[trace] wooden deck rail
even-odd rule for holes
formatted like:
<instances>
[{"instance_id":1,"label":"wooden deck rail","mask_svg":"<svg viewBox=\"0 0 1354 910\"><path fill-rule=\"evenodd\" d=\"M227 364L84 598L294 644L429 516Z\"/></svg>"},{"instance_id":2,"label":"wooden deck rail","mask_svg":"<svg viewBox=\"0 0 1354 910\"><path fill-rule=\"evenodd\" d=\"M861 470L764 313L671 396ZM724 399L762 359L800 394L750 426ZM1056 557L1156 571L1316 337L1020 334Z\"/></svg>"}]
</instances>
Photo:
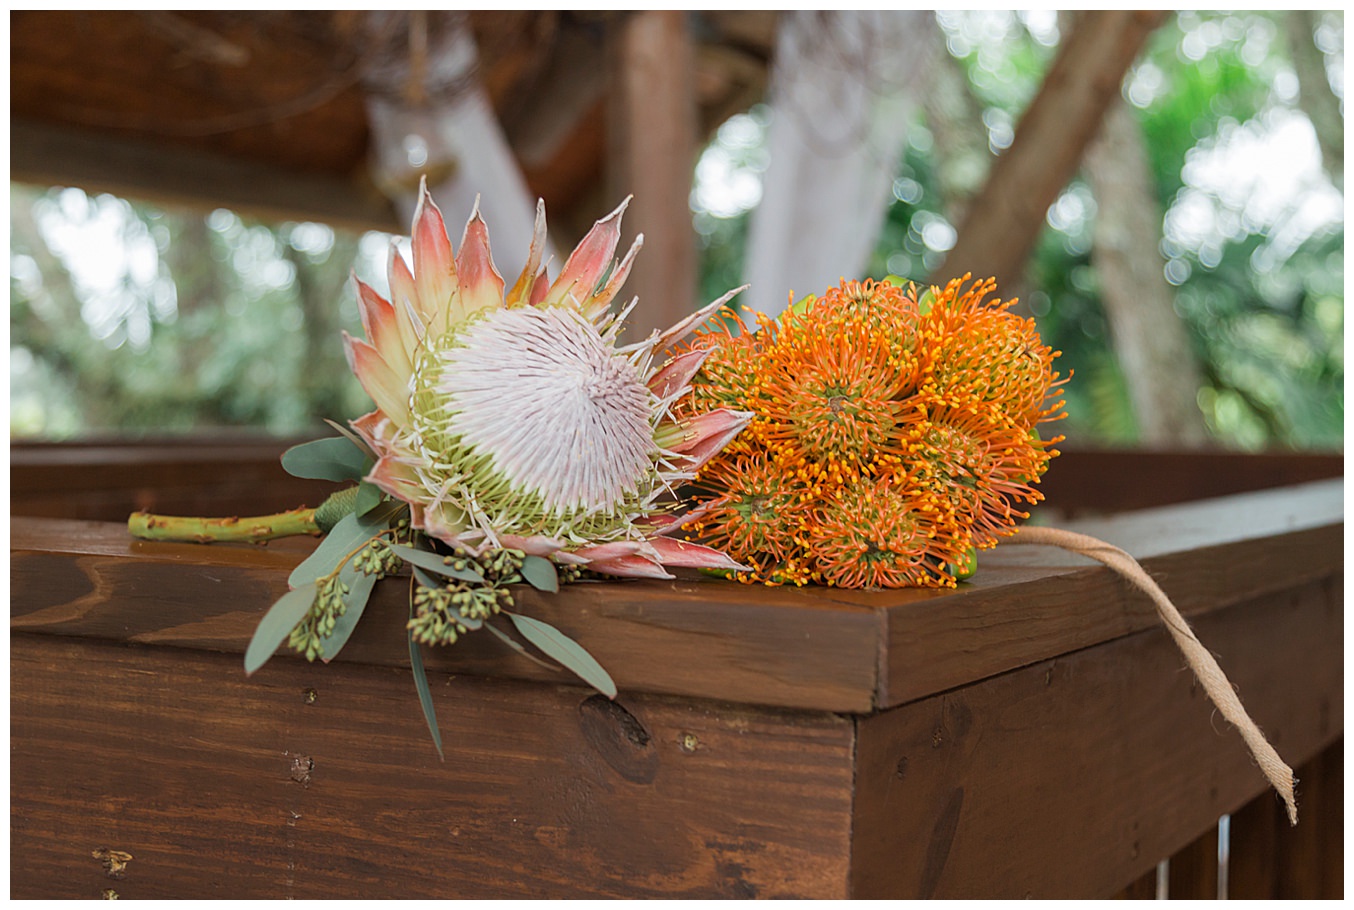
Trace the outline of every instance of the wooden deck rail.
<instances>
[{"instance_id":1,"label":"wooden deck rail","mask_svg":"<svg viewBox=\"0 0 1354 910\"><path fill-rule=\"evenodd\" d=\"M984 555L977 577L957 591L868 592L744 586L710 579L576 584L551 597L525 592L518 605L581 641L610 671L622 692L614 704L478 635L427 656L447 757L439 762L419 711L404 646L404 587L384 581L347 650L329 667L281 656L247 679L240 660L255 624L313 541L203 546L134 542L118 524L18 517L11 524L11 897L130 897L1101 897L1150 891L1158 862L1172 856L1172 893L1198 897L1220 873L1206 861L1220 816L1230 830L1230 896L1342 896L1343 482L1331 480L1070 523L1135 553L1195 626L1278 751L1298 769L1300 826L1280 828L1281 809L1236 733L1218 720L1144 598L1104 568L1057 551L1012 546Z\"/></svg>"}]
</instances>

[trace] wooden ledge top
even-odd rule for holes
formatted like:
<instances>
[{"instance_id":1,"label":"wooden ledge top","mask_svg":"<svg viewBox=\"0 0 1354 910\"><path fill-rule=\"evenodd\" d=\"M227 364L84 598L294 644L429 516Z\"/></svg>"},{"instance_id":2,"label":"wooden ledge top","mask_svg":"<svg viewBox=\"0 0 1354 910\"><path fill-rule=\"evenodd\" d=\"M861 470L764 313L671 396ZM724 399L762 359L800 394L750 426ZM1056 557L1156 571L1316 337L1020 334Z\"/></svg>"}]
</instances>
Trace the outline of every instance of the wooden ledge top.
<instances>
[{"instance_id":1,"label":"wooden ledge top","mask_svg":"<svg viewBox=\"0 0 1354 910\"><path fill-rule=\"evenodd\" d=\"M982 554L978 574L957 590L912 589L874 592L835 589L749 586L689 574L672 581L592 582L566 586L557 596L522 590L518 610L552 623L581 643L608 669L621 689L810 710L865 714L1154 626L1158 621L1148 600L1108 570L1080 557L1049 548L1007 545ZM307 538L278 541L267 546L171 544L133 540L120 524L15 517L11 523L11 632L89 637L132 645L185 647L243 654L259 618L286 589L286 575L316 544ZM1136 555L1188 617L1342 572L1343 481L1336 479L1065 524L1066 528L1102 538ZM380 583L359 628L336 661L406 667L407 586L398 578ZM540 667L511 652L490 635L471 635L451 647L424 651L429 671L507 677L573 685L572 675ZM273 661L300 660L282 652Z\"/></svg>"}]
</instances>

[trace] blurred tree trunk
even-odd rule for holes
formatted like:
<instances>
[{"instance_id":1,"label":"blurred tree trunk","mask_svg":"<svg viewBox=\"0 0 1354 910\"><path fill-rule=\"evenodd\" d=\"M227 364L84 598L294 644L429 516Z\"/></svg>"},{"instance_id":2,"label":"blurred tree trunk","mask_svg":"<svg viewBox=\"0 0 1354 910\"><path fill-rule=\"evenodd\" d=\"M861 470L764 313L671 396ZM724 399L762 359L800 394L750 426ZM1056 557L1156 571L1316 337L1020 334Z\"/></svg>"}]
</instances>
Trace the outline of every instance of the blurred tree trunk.
<instances>
[{"instance_id":1,"label":"blurred tree trunk","mask_svg":"<svg viewBox=\"0 0 1354 910\"><path fill-rule=\"evenodd\" d=\"M962 65L948 50L944 30L936 23L934 31L938 45L922 102L934 144L935 171L943 214L951 225L960 225L966 221L973 199L983 187L995 159L989 145L988 131L983 121L983 106L975 95ZM1015 311L1023 316L1031 316L1027 303L1030 286L1027 260L1020 270L1006 275L997 292L1003 300L1016 300ZM959 276L960 272L933 276L937 284Z\"/></svg>"},{"instance_id":2,"label":"blurred tree trunk","mask_svg":"<svg viewBox=\"0 0 1354 910\"><path fill-rule=\"evenodd\" d=\"M1319 142L1325 167L1335 185L1343 189L1343 155L1344 121L1340 108L1340 101L1332 89L1326 72L1325 53L1315 44L1314 37L1321 13L1310 10L1288 11L1284 24L1287 32L1290 53L1299 83L1299 105L1312 123Z\"/></svg>"},{"instance_id":3,"label":"blurred tree trunk","mask_svg":"<svg viewBox=\"0 0 1354 910\"><path fill-rule=\"evenodd\" d=\"M1198 447L1208 442L1207 429L1196 401L1202 375L1184 323L1174 310L1174 293L1164 276L1160 251L1163 214L1155 193L1140 125L1126 102L1118 98L1107 111L1098 137L1090 146L1083 163L1098 206L1092 261L1098 274L1114 348L1127 383L1143 445L1155 447Z\"/></svg>"},{"instance_id":4,"label":"blurred tree trunk","mask_svg":"<svg viewBox=\"0 0 1354 910\"><path fill-rule=\"evenodd\" d=\"M212 233L204 214L169 210L163 218L173 240L161 254L174 284L176 296L176 352L179 365L179 384L198 393L208 393L199 380L204 366L210 363L222 340L215 330L220 324L219 314L226 306L227 286L222 274L223 265L212 255ZM221 422L224 418L225 400L218 393L204 401L203 408L210 422ZM163 332L159 344L170 345Z\"/></svg>"},{"instance_id":5,"label":"blurred tree trunk","mask_svg":"<svg viewBox=\"0 0 1354 910\"><path fill-rule=\"evenodd\" d=\"M1043 225L1048 208L1076 172L1089 142L1093 139L1106 106L1119 98L1121 81L1149 35L1166 16L1163 11L1087 11L1077 16L1076 27L1066 34L1036 96L1020 118L1011 147L994 160L987 179L958 228L958 239L934 279L970 272L983 276L994 276L1003 288L1017 282Z\"/></svg>"}]
</instances>

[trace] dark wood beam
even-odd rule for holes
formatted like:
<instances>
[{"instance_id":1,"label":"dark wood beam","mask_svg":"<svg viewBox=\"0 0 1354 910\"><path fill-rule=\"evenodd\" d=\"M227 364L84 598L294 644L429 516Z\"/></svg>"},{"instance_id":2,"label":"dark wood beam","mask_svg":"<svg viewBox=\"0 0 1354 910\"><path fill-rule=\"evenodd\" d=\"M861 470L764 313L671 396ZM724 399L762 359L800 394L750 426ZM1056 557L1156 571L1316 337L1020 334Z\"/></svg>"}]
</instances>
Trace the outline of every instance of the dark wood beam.
<instances>
[{"instance_id":1,"label":"dark wood beam","mask_svg":"<svg viewBox=\"0 0 1354 910\"><path fill-rule=\"evenodd\" d=\"M74 129L15 120L11 124L11 180L41 185L77 186L91 192L109 192L158 204L209 210L220 206L267 221L315 221L353 230L403 231L391 206L362 172L345 179L295 172L167 144L153 144Z\"/></svg>"}]
</instances>

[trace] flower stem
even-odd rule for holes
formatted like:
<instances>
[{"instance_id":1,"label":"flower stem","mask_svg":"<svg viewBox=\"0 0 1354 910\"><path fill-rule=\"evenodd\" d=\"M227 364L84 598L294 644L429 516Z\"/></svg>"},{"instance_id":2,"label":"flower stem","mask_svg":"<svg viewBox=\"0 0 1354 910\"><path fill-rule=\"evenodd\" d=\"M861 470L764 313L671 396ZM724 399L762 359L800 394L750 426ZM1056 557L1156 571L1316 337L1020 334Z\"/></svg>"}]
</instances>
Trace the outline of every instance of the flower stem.
<instances>
[{"instance_id":1,"label":"flower stem","mask_svg":"<svg viewBox=\"0 0 1354 910\"><path fill-rule=\"evenodd\" d=\"M167 541L184 541L204 543L232 541L261 541L289 536L320 533L320 528L315 519L315 509L302 507L277 514L243 518L232 517L218 518L180 517L156 515L144 512L133 513L128 520L128 529L133 536L144 539Z\"/></svg>"}]
</instances>

